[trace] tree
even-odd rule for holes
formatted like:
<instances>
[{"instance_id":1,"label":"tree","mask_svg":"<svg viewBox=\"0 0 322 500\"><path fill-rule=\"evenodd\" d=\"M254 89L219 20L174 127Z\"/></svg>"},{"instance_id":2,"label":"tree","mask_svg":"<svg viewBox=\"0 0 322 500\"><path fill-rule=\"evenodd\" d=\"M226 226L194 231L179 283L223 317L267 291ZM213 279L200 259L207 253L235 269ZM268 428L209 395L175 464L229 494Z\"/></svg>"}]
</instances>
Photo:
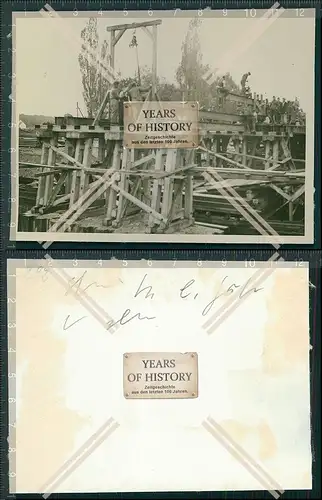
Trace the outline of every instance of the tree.
<instances>
[{"instance_id":1,"label":"tree","mask_svg":"<svg viewBox=\"0 0 322 500\"><path fill-rule=\"evenodd\" d=\"M109 67L108 44L105 40L101 45L99 39L97 27L97 18L90 18L81 32L81 37L83 41L82 47L78 59L80 68L83 87L83 97L87 111L88 117L94 117L97 112L102 101L107 91L110 87L110 83L104 70L104 66Z\"/></svg>"},{"instance_id":2,"label":"tree","mask_svg":"<svg viewBox=\"0 0 322 500\"><path fill-rule=\"evenodd\" d=\"M181 61L176 73L176 79L183 93L186 100L195 100L199 102L200 106L207 106L210 98L210 92L209 87L204 78L205 74L209 70L209 66L203 64L198 30L201 24L201 19L195 18L190 21L185 39L182 45L182 54Z\"/></svg>"},{"instance_id":3,"label":"tree","mask_svg":"<svg viewBox=\"0 0 322 500\"><path fill-rule=\"evenodd\" d=\"M163 77L158 77L156 82L158 98L162 101L181 101L182 95L180 89L174 84L169 82ZM148 87L152 85L152 70L147 66L142 66L140 69L140 83L142 87ZM135 76L126 78L120 79L120 87L123 88L127 87L131 82L139 83L138 73L136 72Z\"/></svg>"}]
</instances>

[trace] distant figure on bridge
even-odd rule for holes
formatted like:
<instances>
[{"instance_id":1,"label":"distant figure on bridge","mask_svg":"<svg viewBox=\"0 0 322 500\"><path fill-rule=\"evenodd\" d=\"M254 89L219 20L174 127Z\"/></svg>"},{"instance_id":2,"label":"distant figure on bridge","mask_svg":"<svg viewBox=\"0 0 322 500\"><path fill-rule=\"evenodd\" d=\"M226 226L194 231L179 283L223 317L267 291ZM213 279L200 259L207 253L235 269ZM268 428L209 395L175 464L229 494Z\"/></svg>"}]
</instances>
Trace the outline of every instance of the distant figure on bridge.
<instances>
[{"instance_id":1,"label":"distant figure on bridge","mask_svg":"<svg viewBox=\"0 0 322 500\"><path fill-rule=\"evenodd\" d=\"M221 108L223 107L224 103L224 98L226 94L226 79L225 75L221 77L218 82L217 88L219 92L218 93L218 103Z\"/></svg>"},{"instance_id":2,"label":"distant figure on bridge","mask_svg":"<svg viewBox=\"0 0 322 500\"><path fill-rule=\"evenodd\" d=\"M288 123L288 103L285 98L283 98L281 104L281 115L282 119L281 122L282 124L287 125Z\"/></svg>"},{"instance_id":3,"label":"distant figure on bridge","mask_svg":"<svg viewBox=\"0 0 322 500\"><path fill-rule=\"evenodd\" d=\"M276 120L277 108L277 100L275 96L273 96L272 103L271 101L269 112L269 116L272 124L276 124Z\"/></svg>"},{"instance_id":4,"label":"distant figure on bridge","mask_svg":"<svg viewBox=\"0 0 322 500\"><path fill-rule=\"evenodd\" d=\"M120 120L119 99L120 94L119 87L119 83L118 81L114 81L110 90L109 91L109 117L110 123L114 125L119 124Z\"/></svg>"},{"instance_id":5,"label":"distant figure on bridge","mask_svg":"<svg viewBox=\"0 0 322 500\"><path fill-rule=\"evenodd\" d=\"M241 89L243 94L245 94L249 93L250 89L247 81L248 81L249 76L251 76L251 74L252 73L248 72L244 74L241 79Z\"/></svg>"},{"instance_id":6,"label":"distant figure on bridge","mask_svg":"<svg viewBox=\"0 0 322 500\"><path fill-rule=\"evenodd\" d=\"M254 109L252 113L251 131L251 132L255 132L256 130L257 123L258 121L258 115L256 109Z\"/></svg>"},{"instance_id":7,"label":"distant figure on bridge","mask_svg":"<svg viewBox=\"0 0 322 500\"><path fill-rule=\"evenodd\" d=\"M152 86L146 87L144 87L140 85L135 82L131 82L121 93L121 98L127 97L130 101L141 101L145 100L149 91L151 90Z\"/></svg>"},{"instance_id":8,"label":"distant figure on bridge","mask_svg":"<svg viewBox=\"0 0 322 500\"><path fill-rule=\"evenodd\" d=\"M218 84L218 88L221 89L225 89L226 87L226 78L227 77L223 76L219 79Z\"/></svg>"}]
</instances>

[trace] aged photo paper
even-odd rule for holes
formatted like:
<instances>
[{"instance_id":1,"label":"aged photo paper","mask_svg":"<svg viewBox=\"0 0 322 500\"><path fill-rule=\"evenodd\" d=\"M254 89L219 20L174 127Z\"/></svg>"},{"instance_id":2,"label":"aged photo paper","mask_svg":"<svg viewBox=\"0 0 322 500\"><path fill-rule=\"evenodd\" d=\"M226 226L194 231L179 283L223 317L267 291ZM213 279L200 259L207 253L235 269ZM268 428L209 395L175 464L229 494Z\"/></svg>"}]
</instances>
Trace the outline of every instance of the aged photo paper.
<instances>
[{"instance_id":1,"label":"aged photo paper","mask_svg":"<svg viewBox=\"0 0 322 500\"><path fill-rule=\"evenodd\" d=\"M198 268L195 262L174 263L161 261L149 267L147 260L129 262L127 267L122 261L26 261L10 260L8 271L9 364L11 375L9 382L9 444L16 452L10 455L11 493L72 493L89 492L269 490L276 498L285 490L311 489L311 467L309 301L308 267L306 263L296 267L289 262L263 263L251 269L242 262L205 262ZM198 397L183 399L133 399L124 397L124 356L135 352L150 365L149 373L170 371L181 353L195 353L198 358ZM133 365L132 373L138 373L137 357ZM194 366L189 367L179 372L193 373ZM161 357L166 369L159 368ZM166 353L173 354L166 364Z\"/></svg>"},{"instance_id":2,"label":"aged photo paper","mask_svg":"<svg viewBox=\"0 0 322 500\"><path fill-rule=\"evenodd\" d=\"M11 240L56 241L217 243L314 243L314 112L315 10L279 8L243 10L166 11L96 12L85 11L59 12L47 4L38 12L14 13L12 38L14 79L12 91Z\"/></svg>"}]
</instances>

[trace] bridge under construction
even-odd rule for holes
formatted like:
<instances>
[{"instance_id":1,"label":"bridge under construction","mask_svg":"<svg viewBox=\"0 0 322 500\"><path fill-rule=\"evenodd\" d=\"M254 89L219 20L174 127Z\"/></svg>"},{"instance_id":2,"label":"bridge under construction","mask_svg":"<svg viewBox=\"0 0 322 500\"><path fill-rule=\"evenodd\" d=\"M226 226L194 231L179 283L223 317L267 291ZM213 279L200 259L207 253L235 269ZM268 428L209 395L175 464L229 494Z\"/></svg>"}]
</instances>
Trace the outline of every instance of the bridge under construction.
<instances>
[{"instance_id":1,"label":"bridge under construction","mask_svg":"<svg viewBox=\"0 0 322 500\"><path fill-rule=\"evenodd\" d=\"M279 235L304 235L305 151L306 138L305 125L257 123L252 131L237 110L239 104L253 106L263 97L246 95L225 91L224 102L214 111L199 110L199 143L194 149L129 149L123 147L123 126L111 124L109 119L103 118L104 102L96 119L67 116L55 118L55 123L36 126L35 133L41 152L40 163L19 161L19 170L37 168L37 183L31 188L28 184L20 186L20 231L31 231L113 232L120 229L127 218L142 218L145 232L155 233L184 232L186 227L196 224L207 226L215 232L253 234L257 232L234 203L236 193L264 218ZM137 24L146 29L150 26L154 50L156 55L156 28L160 21L109 27L113 49L121 33ZM156 79L154 75L152 93L156 95ZM155 75L156 62L153 58L153 70ZM113 66L114 53L110 59Z\"/></svg>"}]
</instances>

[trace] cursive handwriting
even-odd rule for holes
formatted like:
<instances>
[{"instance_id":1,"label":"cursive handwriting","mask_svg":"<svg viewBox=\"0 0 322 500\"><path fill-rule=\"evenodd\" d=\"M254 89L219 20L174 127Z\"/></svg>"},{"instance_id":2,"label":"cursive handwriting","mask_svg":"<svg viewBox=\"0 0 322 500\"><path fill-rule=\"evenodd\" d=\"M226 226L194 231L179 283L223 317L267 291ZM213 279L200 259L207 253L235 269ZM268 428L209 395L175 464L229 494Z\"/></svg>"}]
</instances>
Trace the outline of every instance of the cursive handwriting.
<instances>
[{"instance_id":1,"label":"cursive handwriting","mask_svg":"<svg viewBox=\"0 0 322 500\"><path fill-rule=\"evenodd\" d=\"M131 309L126 309L122 315L121 318L114 322L113 320L109 321L107 324L106 329L108 330L114 326L118 324L120 325L124 325L135 319L135 318L142 321L145 320L152 320L156 318L154 317L141 316L141 313L137 313L128 318L128 317L131 313Z\"/></svg>"},{"instance_id":2,"label":"cursive handwriting","mask_svg":"<svg viewBox=\"0 0 322 500\"><path fill-rule=\"evenodd\" d=\"M225 276L222 281L219 290L216 295L204 308L202 312L202 316L206 316L210 311L217 300L221 297L225 296L229 296L239 289L239 293L237 296L238 300L241 300L252 293L256 293L264 289L262 288L253 287L249 288L251 279L250 277L244 284L239 284L233 283L229 285L227 283L228 276ZM180 290L180 298L186 299L192 295L195 300L199 294L191 291L186 291L192 288L191 287L195 282L194 278L185 284Z\"/></svg>"},{"instance_id":3,"label":"cursive handwriting","mask_svg":"<svg viewBox=\"0 0 322 500\"><path fill-rule=\"evenodd\" d=\"M66 330L70 328L75 325L75 324L79 322L87 316L84 316L80 318L77 319L73 322L67 326L68 321L70 317L70 315L67 315L67 316L64 323L63 328L63 330Z\"/></svg>"},{"instance_id":4,"label":"cursive handwriting","mask_svg":"<svg viewBox=\"0 0 322 500\"><path fill-rule=\"evenodd\" d=\"M83 292L87 291L90 287L94 286L97 288L103 288L107 289L111 287L110 286L97 283L96 281L91 283L87 285L83 288L81 289L82 284L83 286L84 279L87 274L88 270L85 270L83 274L78 278L73 277L69 282L69 286L65 294L66 296L75 286L75 291L76 293Z\"/></svg>"},{"instance_id":5,"label":"cursive handwriting","mask_svg":"<svg viewBox=\"0 0 322 500\"><path fill-rule=\"evenodd\" d=\"M144 292L146 292L145 298L147 299L148 298L153 299L154 297L154 293L152 293L152 286L147 286L143 288L142 287L145 280L146 280L147 274L145 274L141 282L134 295L134 299L135 298L140 294Z\"/></svg>"}]
</instances>

